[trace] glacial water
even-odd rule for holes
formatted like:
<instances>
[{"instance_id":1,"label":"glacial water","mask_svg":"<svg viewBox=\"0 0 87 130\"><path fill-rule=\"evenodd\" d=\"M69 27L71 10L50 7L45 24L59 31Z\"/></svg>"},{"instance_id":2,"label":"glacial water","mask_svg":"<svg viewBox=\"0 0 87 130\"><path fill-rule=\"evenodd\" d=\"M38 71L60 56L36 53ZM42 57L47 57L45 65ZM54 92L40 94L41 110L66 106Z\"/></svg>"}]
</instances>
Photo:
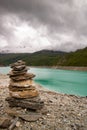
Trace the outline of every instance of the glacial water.
<instances>
[{"instance_id":1,"label":"glacial water","mask_svg":"<svg viewBox=\"0 0 87 130\"><path fill-rule=\"evenodd\" d=\"M44 87L50 89L48 90L52 90L60 93L70 94L82 96L87 96L87 72L80 71L76 71L60 70L56 69L40 68L30 68L30 70L29 71L37 75L36 76L34 79L36 82L40 84ZM8 67L0 67L0 73L7 74L9 72L10 68Z\"/></svg>"}]
</instances>

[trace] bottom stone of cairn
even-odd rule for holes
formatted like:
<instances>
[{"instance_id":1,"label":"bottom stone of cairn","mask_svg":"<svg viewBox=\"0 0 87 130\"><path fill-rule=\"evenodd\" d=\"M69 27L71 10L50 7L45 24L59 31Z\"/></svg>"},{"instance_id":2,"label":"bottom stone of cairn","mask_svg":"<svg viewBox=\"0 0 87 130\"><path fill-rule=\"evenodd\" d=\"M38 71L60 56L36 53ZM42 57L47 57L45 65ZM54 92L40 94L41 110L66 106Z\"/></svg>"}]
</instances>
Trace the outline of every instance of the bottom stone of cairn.
<instances>
[{"instance_id":1,"label":"bottom stone of cairn","mask_svg":"<svg viewBox=\"0 0 87 130\"><path fill-rule=\"evenodd\" d=\"M43 100L42 102L41 99L39 97L24 99L20 99L9 97L5 100L8 101L10 107L20 107L34 110L38 110L42 108L44 104Z\"/></svg>"}]
</instances>

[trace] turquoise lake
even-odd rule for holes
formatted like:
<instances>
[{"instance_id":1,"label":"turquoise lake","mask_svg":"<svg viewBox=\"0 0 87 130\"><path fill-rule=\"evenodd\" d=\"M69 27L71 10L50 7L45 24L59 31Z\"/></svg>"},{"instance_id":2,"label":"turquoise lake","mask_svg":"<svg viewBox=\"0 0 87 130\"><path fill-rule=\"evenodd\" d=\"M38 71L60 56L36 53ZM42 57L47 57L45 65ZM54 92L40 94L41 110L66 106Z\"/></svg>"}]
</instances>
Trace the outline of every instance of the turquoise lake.
<instances>
[{"instance_id":1,"label":"turquoise lake","mask_svg":"<svg viewBox=\"0 0 87 130\"><path fill-rule=\"evenodd\" d=\"M76 71L60 70L56 69L40 68L30 68L29 72L31 72L37 75L36 76L34 79L36 82L40 84L44 87L50 89L48 90L52 90L60 93L71 94L81 96L87 96L87 72L80 71ZM10 70L10 68L8 67L0 67L0 73L5 74L7 74Z\"/></svg>"}]
</instances>

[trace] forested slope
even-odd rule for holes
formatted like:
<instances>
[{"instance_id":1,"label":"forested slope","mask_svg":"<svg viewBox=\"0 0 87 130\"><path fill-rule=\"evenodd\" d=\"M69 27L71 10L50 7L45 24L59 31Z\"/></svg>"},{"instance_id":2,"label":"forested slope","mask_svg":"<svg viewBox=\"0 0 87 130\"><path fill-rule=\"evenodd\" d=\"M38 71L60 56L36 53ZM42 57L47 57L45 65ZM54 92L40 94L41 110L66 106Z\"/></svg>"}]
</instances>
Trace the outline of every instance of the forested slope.
<instances>
[{"instance_id":1,"label":"forested slope","mask_svg":"<svg viewBox=\"0 0 87 130\"><path fill-rule=\"evenodd\" d=\"M87 48L85 48L83 49L78 50L75 52L66 53L64 52L58 51L54 51L44 50L33 53L14 53L0 54L0 65L3 66L5 66L3 65L7 66L12 63L16 61L21 59L25 61L26 61L27 65L34 66L87 66Z\"/></svg>"}]
</instances>

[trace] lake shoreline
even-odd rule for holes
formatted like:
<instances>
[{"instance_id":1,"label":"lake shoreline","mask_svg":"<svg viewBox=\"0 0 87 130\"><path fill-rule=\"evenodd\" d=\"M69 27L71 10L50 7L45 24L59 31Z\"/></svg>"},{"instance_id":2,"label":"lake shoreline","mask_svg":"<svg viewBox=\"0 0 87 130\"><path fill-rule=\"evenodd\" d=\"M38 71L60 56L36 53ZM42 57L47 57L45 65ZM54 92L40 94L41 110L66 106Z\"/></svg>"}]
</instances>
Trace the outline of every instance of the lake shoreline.
<instances>
[{"instance_id":1,"label":"lake shoreline","mask_svg":"<svg viewBox=\"0 0 87 130\"><path fill-rule=\"evenodd\" d=\"M87 71L87 67L81 66L28 66L31 68L43 68L54 69L67 70L80 71ZM9 67L7 66L0 66L1 67Z\"/></svg>"},{"instance_id":2,"label":"lake shoreline","mask_svg":"<svg viewBox=\"0 0 87 130\"><path fill-rule=\"evenodd\" d=\"M81 67L75 66L77 67L73 66L30 66L31 68L35 68L33 67L38 68L47 68L54 69L67 70L80 71L87 71L87 67Z\"/></svg>"},{"instance_id":3,"label":"lake shoreline","mask_svg":"<svg viewBox=\"0 0 87 130\"><path fill-rule=\"evenodd\" d=\"M38 67L39 68L34 67L30 67L29 65L28 70L28 72L34 73L37 76L34 79L36 82L44 86L44 87L49 89L55 92L56 91L60 93L70 94L83 97L87 96L87 71L79 71L63 70L59 69L45 68L46 67L42 68ZM2 68L1 66L0 71L3 74L8 74L11 69L9 68L11 67L4 67ZM58 88L57 86L58 84Z\"/></svg>"},{"instance_id":4,"label":"lake shoreline","mask_svg":"<svg viewBox=\"0 0 87 130\"><path fill-rule=\"evenodd\" d=\"M43 109L40 111L39 111L42 115L40 119L34 122L29 122L21 121L20 119L21 126L20 124L19 128L14 128L14 130L20 129L25 130L25 129L28 130L32 129L33 130L58 130L56 129L65 130L74 130L72 129L79 130L86 130L87 128L87 97L81 97L72 95L62 94L52 91L49 90L44 88L38 84L36 84L36 87L40 94L41 99L43 100L45 105L44 104L44 109ZM3 116L5 117L6 116L5 109L9 109L8 103L5 100L5 98L9 96L8 86L9 84L9 77L7 75L1 74L0 75L0 110L0 117Z\"/></svg>"}]
</instances>

